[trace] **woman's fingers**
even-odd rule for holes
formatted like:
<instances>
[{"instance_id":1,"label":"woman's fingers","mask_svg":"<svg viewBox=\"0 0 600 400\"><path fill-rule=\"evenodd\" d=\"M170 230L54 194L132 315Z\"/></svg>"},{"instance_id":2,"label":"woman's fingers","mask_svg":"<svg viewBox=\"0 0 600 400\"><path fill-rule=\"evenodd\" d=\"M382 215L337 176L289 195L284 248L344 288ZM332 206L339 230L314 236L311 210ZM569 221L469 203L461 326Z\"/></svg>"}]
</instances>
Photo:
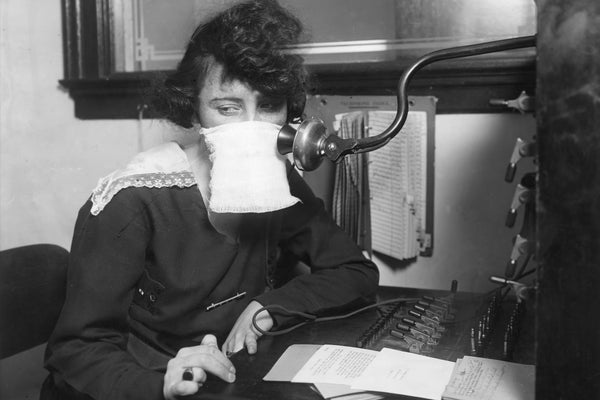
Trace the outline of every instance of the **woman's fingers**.
<instances>
[{"instance_id":1,"label":"woman's fingers","mask_svg":"<svg viewBox=\"0 0 600 400\"><path fill-rule=\"evenodd\" d=\"M225 354L230 355L239 351L243 349L244 345L244 338L241 332L234 332L232 331L224 343L223 350Z\"/></svg>"},{"instance_id":2,"label":"woman's fingers","mask_svg":"<svg viewBox=\"0 0 600 400\"><path fill-rule=\"evenodd\" d=\"M257 335L252 332L250 332L246 334L244 342L247 350L249 354L255 354L257 351Z\"/></svg>"},{"instance_id":3,"label":"woman's fingers","mask_svg":"<svg viewBox=\"0 0 600 400\"><path fill-rule=\"evenodd\" d=\"M218 348L217 340L216 336L215 336L211 334L206 334L202 340L201 343L201 345L213 346Z\"/></svg>"},{"instance_id":4,"label":"woman's fingers","mask_svg":"<svg viewBox=\"0 0 600 400\"><path fill-rule=\"evenodd\" d=\"M207 377L207 375L205 371L201 368L197 367L189 367L185 368L182 374L182 379L185 381L193 381L198 383L201 384L206 381Z\"/></svg>"},{"instance_id":5,"label":"woman's fingers","mask_svg":"<svg viewBox=\"0 0 600 400\"><path fill-rule=\"evenodd\" d=\"M181 381L172 385L170 390L170 394L174 396L186 396L194 394L198 392L198 389L201 384L191 381ZM169 398L173 398L170 395Z\"/></svg>"},{"instance_id":6,"label":"woman's fingers","mask_svg":"<svg viewBox=\"0 0 600 400\"><path fill-rule=\"evenodd\" d=\"M206 373L212 374L228 382L232 382L235 381L235 368L231 362L217 347L206 352L197 352L184 356L180 359L182 376L186 372L186 368L192 368L194 381L199 381L203 382L206 378ZM196 372L199 369L203 370L204 376Z\"/></svg>"},{"instance_id":7,"label":"woman's fingers","mask_svg":"<svg viewBox=\"0 0 600 400\"><path fill-rule=\"evenodd\" d=\"M231 361L220 351L217 345L216 338L212 335L207 335L203 340L202 345L184 348L180 349L175 358L171 360L175 365L172 367L179 369L182 377L193 378L192 380L198 382L202 382L206 380L206 373L212 374L226 381L231 382L235 381L235 368Z\"/></svg>"},{"instance_id":8,"label":"woman's fingers","mask_svg":"<svg viewBox=\"0 0 600 400\"><path fill-rule=\"evenodd\" d=\"M231 361L218 349L216 338L212 335L207 335L203 340L201 345L183 348L179 350L176 356L168 362L165 374L163 388L163 395L168 400L172 400L180 396L184 396L193 394L197 392L199 388L207 380L207 374L212 374L228 382L235 382L235 369Z\"/></svg>"},{"instance_id":9,"label":"woman's fingers","mask_svg":"<svg viewBox=\"0 0 600 400\"><path fill-rule=\"evenodd\" d=\"M167 366L167 370L165 374L163 386L163 394L166 400L173 400L182 396L190 395L197 392L202 383L195 381L196 377L194 371L189 371L187 378L186 377L186 370L190 370L190 368L186 369L180 363L180 359L174 358L169 361ZM190 372L192 379L188 379ZM200 373L196 376L200 379Z\"/></svg>"},{"instance_id":10,"label":"woman's fingers","mask_svg":"<svg viewBox=\"0 0 600 400\"><path fill-rule=\"evenodd\" d=\"M234 367L230 360L220 351L215 338L214 343L211 338L205 338L202 343L209 343L196 346L183 348L179 350L176 358L183 360L191 356L204 356L200 358L203 360L208 360L212 358L225 366L225 368L235 371ZM187 365L192 367L195 365ZM212 335L206 335L214 337Z\"/></svg>"},{"instance_id":11,"label":"woman's fingers","mask_svg":"<svg viewBox=\"0 0 600 400\"><path fill-rule=\"evenodd\" d=\"M240 315L236 321L226 340L223 345L223 352L228 353L234 353L239 351L246 347L249 354L254 354L257 350L257 340L261 335L253 325L253 320L255 315L263 306L256 301L251 301L246 308ZM273 320L267 310L262 310L256 317L256 322L262 330L269 331L273 326Z\"/></svg>"}]
</instances>

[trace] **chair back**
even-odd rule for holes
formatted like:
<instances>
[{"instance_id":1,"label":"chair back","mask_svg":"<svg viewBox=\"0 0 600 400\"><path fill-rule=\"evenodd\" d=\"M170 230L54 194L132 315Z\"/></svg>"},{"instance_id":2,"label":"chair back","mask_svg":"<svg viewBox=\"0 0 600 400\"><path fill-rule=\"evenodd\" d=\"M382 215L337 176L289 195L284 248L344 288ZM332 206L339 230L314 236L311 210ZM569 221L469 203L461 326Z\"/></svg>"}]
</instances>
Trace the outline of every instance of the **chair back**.
<instances>
[{"instance_id":1,"label":"chair back","mask_svg":"<svg viewBox=\"0 0 600 400\"><path fill-rule=\"evenodd\" d=\"M0 360L46 342L53 330L65 299L66 283L66 274L69 254L67 250L57 245L49 244L34 244L0 251Z\"/></svg>"}]
</instances>

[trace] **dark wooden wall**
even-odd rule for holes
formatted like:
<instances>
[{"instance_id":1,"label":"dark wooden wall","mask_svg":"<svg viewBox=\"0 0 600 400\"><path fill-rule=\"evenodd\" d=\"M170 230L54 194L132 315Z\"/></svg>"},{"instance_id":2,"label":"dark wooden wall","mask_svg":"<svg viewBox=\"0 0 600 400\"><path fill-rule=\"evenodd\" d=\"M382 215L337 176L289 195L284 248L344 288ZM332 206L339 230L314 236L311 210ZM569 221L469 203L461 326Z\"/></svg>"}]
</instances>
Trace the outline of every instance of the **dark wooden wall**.
<instances>
[{"instance_id":1,"label":"dark wooden wall","mask_svg":"<svg viewBox=\"0 0 600 400\"><path fill-rule=\"evenodd\" d=\"M537 83L536 109L539 164L538 203L538 256L539 262L537 304L536 399L600 399L600 2L596 0L538 0Z\"/></svg>"}]
</instances>

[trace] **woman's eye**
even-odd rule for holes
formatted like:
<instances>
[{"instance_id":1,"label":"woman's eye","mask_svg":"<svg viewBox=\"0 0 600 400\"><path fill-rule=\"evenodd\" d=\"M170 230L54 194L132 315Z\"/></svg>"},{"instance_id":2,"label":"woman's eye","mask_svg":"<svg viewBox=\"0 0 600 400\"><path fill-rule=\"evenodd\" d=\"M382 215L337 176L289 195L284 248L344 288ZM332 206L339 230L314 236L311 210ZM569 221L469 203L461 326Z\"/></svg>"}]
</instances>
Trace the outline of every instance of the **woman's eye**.
<instances>
[{"instance_id":1,"label":"woman's eye","mask_svg":"<svg viewBox=\"0 0 600 400\"><path fill-rule=\"evenodd\" d=\"M219 112L224 115L232 115L236 114L240 111L240 107L232 105L222 105L224 106L219 106L218 109Z\"/></svg>"},{"instance_id":2,"label":"woman's eye","mask_svg":"<svg viewBox=\"0 0 600 400\"><path fill-rule=\"evenodd\" d=\"M261 104L261 109L262 109L268 112L278 111L282 108L283 104L283 102L279 102L281 101L277 102L269 102Z\"/></svg>"}]
</instances>

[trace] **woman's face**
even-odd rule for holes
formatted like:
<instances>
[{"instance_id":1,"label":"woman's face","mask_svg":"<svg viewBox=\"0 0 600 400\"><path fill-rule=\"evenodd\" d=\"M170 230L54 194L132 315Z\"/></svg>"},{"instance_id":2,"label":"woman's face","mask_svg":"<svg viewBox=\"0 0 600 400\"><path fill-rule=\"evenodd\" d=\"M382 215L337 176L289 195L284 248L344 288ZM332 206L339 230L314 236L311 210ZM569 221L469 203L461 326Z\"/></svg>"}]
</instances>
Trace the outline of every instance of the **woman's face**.
<instances>
[{"instance_id":1,"label":"woman's face","mask_svg":"<svg viewBox=\"0 0 600 400\"><path fill-rule=\"evenodd\" d=\"M222 80L223 66L214 62L209 69L198 97L198 114L200 125L205 128L211 128L222 124L234 122L255 121L269 122L279 125L285 124L287 120L287 104L286 99L266 96L237 79L227 80Z\"/></svg>"}]
</instances>

